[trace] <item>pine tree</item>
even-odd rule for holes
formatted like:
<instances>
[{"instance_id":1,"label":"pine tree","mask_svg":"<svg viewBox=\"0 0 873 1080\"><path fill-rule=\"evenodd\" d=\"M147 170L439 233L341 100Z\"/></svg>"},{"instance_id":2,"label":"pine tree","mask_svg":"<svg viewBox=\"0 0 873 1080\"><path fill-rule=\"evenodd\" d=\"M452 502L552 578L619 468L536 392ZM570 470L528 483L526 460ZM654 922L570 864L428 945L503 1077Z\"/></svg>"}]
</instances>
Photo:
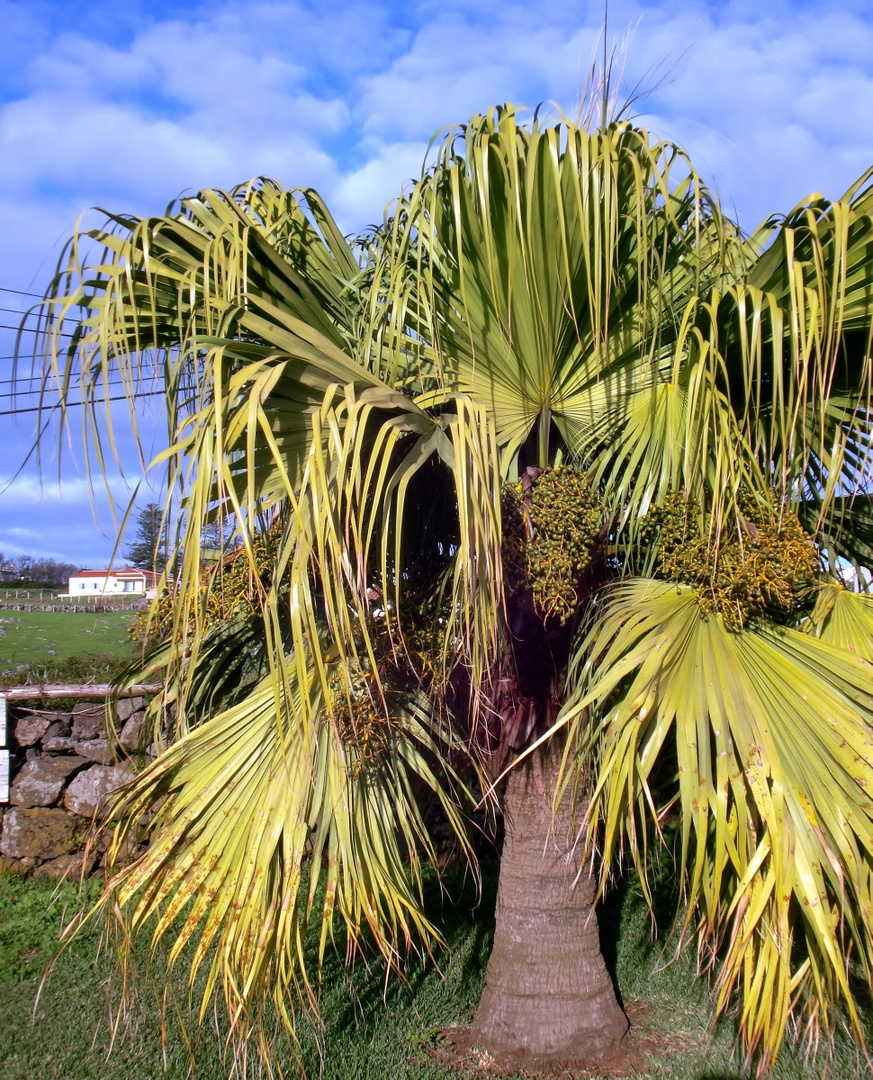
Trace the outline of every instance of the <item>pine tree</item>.
<instances>
[{"instance_id":1,"label":"pine tree","mask_svg":"<svg viewBox=\"0 0 873 1080\"><path fill-rule=\"evenodd\" d=\"M162 533L162 510L158 504L151 502L138 512L135 538L130 542L124 556L134 567L162 571L166 564L166 553Z\"/></svg>"},{"instance_id":2,"label":"pine tree","mask_svg":"<svg viewBox=\"0 0 873 1080\"><path fill-rule=\"evenodd\" d=\"M206 553L214 553L223 554L232 530L230 523L227 518L207 522L201 529L200 544L202 550Z\"/></svg>"}]
</instances>

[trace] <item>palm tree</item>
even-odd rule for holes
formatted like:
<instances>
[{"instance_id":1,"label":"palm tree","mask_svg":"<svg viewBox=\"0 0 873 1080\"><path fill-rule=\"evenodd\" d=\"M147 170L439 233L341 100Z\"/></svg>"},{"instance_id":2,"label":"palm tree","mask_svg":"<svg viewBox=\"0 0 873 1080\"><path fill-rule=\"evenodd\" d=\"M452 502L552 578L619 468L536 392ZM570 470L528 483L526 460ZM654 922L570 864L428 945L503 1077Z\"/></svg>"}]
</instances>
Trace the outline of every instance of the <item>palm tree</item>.
<instances>
[{"instance_id":1,"label":"palm tree","mask_svg":"<svg viewBox=\"0 0 873 1080\"><path fill-rule=\"evenodd\" d=\"M853 980L872 982L873 601L843 585L846 567L870 565L871 217L869 174L836 204L815 198L743 239L678 149L623 121L590 128L518 118L507 106L448 133L428 170L373 234L347 242L317 195L258 180L230 192L204 191L161 218L112 217L106 229L75 238L45 302L56 332L73 312L80 326L69 348L49 330L46 379L90 402L94 438L107 426L107 387L120 378L130 401L155 384L165 395L171 448L161 460L180 505L173 603L157 614L163 634L134 677L166 680L154 721L164 749L120 799L103 908L120 912L128 928L174 938L171 965L193 940L192 972L209 962L204 1004L220 991L237 1037L257 1043L267 1001L293 1026L294 1001L315 1005L302 928L319 932L318 962L339 922L351 955L369 940L394 967L411 943L440 941L422 906L422 864L436 861L423 810L436 803L473 864L468 814L478 799L506 815L495 942L473 1035L489 1050L534 1058L589 1059L612 1049L628 1027L601 959L593 905L623 849L646 881L649 845L675 827L685 900L679 938L696 936L702 961L718 970L718 1008L738 998L745 1049L768 1068L794 1015L828 1030L841 1001L860 1036ZM204 579L198 555L203 528L232 515L238 550ZM127 866L117 859L130 832L156 802L147 850ZM89 268L85 238L103 247Z\"/></svg>"}]
</instances>

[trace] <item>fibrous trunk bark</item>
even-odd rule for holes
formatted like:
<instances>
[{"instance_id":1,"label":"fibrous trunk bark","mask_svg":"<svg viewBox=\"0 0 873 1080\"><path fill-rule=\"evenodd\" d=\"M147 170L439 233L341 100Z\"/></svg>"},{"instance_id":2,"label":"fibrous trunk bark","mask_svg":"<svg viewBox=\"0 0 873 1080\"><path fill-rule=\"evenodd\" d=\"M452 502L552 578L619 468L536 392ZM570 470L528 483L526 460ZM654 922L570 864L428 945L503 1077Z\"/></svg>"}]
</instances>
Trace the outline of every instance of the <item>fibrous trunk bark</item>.
<instances>
[{"instance_id":1,"label":"fibrous trunk bark","mask_svg":"<svg viewBox=\"0 0 873 1080\"><path fill-rule=\"evenodd\" d=\"M578 877L579 855L574 846L572 801L567 795L554 815L552 806L554 763L541 751L509 773L504 801L505 837L500 870L494 943L486 974L486 987L471 1031L473 1041L496 1056L511 1056L519 1061L595 1061L614 1050L627 1031L628 1022L618 1002L601 953L599 931L594 909L595 885L587 873Z\"/></svg>"}]
</instances>

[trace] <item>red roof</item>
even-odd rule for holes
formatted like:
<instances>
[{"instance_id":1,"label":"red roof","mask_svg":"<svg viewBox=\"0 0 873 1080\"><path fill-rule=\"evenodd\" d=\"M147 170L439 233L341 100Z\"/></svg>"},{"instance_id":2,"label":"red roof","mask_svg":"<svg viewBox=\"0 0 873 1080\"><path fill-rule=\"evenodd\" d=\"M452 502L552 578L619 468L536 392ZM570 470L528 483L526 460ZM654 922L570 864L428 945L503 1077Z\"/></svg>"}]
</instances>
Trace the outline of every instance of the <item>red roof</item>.
<instances>
[{"instance_id":1,"label":"red roof","mask_svg":"<svg viewBox=\"0 0 873 1080\"><path fill-rule=\"evenodd\" d=\"M73 577L99 577L104 578L108 577L125 578L141 578L155 582L160 578L160 574L150 570L144 570L126 566L115 569L97 570L83 569L70 576Z\"/></svg>"}]
</instances>

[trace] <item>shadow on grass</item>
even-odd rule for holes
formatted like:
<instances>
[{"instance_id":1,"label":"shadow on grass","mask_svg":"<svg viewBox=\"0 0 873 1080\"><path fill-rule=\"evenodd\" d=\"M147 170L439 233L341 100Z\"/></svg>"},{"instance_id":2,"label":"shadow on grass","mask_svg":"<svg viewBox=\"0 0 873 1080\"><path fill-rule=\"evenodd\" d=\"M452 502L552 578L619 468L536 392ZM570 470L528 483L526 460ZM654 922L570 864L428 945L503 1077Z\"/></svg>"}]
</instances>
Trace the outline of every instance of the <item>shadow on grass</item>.
<instances>
[{"instance_id":1,"label":"shadow on grass","mask_svg":"<svg viewBox=\"0 0 873 1080\"><path fill-rule=\"evenodd\" d=\"M421 1032L410 1031L406 1037L410 1044L444 1026L468 1023L483 989L485 969L493 938L499 861L493 856L483 860L481 891L469 870L459 865L447 868L439 878L430 873L424 881L424 912L441 933L448 950L436 946L432 960L412 953L403 965L400 978L385 979L384 963L370 955L358 959L352 969L346 968L338 948L326 957L322 978L322 1029L320 1035L325 1044L333 1042L351 1027L364 1036L381 1027L383 1012L407 1011L410 1019L425 1026Z\"/></svg>"},{"instance_id":2,"label":"shadow on grass","mask_svg":"<svg viewBox=\"0 0 873 1080\"><path fill-rule=\"evenodd\" d=\"M165 1029L161 1026L158 997L147 985L149 943L144 936L136 964L140 985L111 1052L113 1004L118 999L111 956L97 953L97 934L87 935L61 958L34 1013L35 990L50 954L64 904L70 906L71 895L46 911L54 883L19 880L0 875L0 1006L5 1036L0 1042L0 1062L5 1080L183 1080L190 1075L192 1044L197 1057L196 1080L224 1080L231 1064L221 1049L227 1022L210 1014L199 1032L193 1019L184 967L171 977L173 1005ZM274 1050L288 1080L304 1069L309 1076L331 1080L444 1080L451 1075L425 1052L438 1043L443 1027L468 1025L481 993L492 938L498 867L495 856L482 860L482 896L463 866L447 868L440 883L433 874L426 879L425 910L441 930L450 950L434 954L439 967L413 954L403 963L403 979L384 980L384 966L372 960L345 967L343 941L327 951L321 979L321 1022L300 1019L297 1044L284 1031L276 1030ZM712 1007L706 979L696 979L693 957L685 953L668 966L659 940L652 941L650 918L638 884L631 874L612 887L601 910L601 937L610 970L642 1029L656 1032L662 1052L645 1075L673 1080L749 1080L750 1073L738 1064L735 1022L729 1019L712 1026ZM871 1075L850 1038L839 1036L830 1062L807 1063L798 1049L787 1047L774 1072L774 1080L850 1080ZM663 931L670 927L677 897L675 875L668 871L653 878L656 916ZM154 974L161 976L164 947L155 955ZM202 974L193 990L202 989Z\"/></svg>"}]
</instances>

